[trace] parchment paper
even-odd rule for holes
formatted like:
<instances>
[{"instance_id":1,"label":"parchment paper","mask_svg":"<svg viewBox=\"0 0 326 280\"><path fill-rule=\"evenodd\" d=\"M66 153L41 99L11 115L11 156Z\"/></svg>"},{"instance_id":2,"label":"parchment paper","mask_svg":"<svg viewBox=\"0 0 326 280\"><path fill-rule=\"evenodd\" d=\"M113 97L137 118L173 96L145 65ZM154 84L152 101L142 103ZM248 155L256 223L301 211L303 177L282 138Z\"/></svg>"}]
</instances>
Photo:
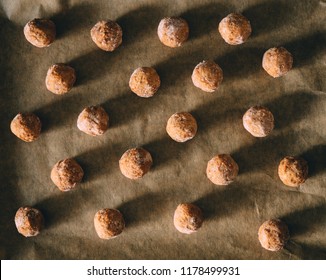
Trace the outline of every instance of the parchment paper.
<instances>
[{"instance_id":1,"label":"parchment paper","mask_svg":"<svg viewBox=\"0 0 326 280\"><path fill-rule=\"evenodd\" d=\"M326 141L326 53L325 27L326 17L326 1L260 1L256 0L238 1L137 1L1 0L0 47L1 105L0 168L1 195L0 200L0 254L2 259L325 259L326 255ZM61 193L50 180L50 172L56 161L74 156L86 172L83 182L75 191ZM251 20L253 34L244 45L231 46L224 43L217 30L218 22L229 13L234 11L241 12ZM190 23L190 39L182 48L172 49L161 44L155 31L162 16L181 15ZM118 160L126 150L140 145L152 153L154 164L153 168L142 180L132 181L120 174ZM289 226L292 239L281 252L269 252L260 247L257 237L258 227L268 218L282 218ZM218 153L230 153L238 163L240 170L238 178L232 185L225 187L213 185L206 177L205 171L208 160ZM258 104L265 105L275 114L276 126L272 134L263 139L254 138L242 127L242 116L249 107ZM301 155L308 161L310 178L298 190L283 186L277 175L278 162L286 155ZM100 19L115 19L123 28L123 43L113 54L102 51L91 41L89 30ZM110 115L110 128L103 136L94 138L77 130L76 120L83 107L101 103ZM66 96L57 96L46 90L44 81L47 69L54 63L68 63L77 70L77 85ZM27 21L37 17L50 18L57 24L58 38L49 48L39 49L26 42L23 33L23 27ZM106 207L120 209L126 220L126 229L119 237L108 241L99 239L93 227L93 217L98 210ZM202 92L193 85L190 77L194 67L204 59L214 59L224 71L224 80L218 91L212 94ZM154 97L146 99L135 96L128 87L129 78L134 69L141 66L151 66L158 70L163 85ZM190 235L181 234L173 227L173 212L180 202L193 202L203 209L206 221L197 233ZM261 67L262 54L269 48L282 45L294 55L294 68L285 77L274 79L267 75ZM165 130L166 123L171 114L181 111L191 112L198 121L198 133L193 140L180 144L170 139ZM14 217L16 210L25 204L39 208L44 214L46 222L44 231L36 238L25 238L16 231ZM41 136L36 142L25 143L14 136L9 129L10 121L19 112L35 112L44 124Z\"/></svg>"}]
</instances>

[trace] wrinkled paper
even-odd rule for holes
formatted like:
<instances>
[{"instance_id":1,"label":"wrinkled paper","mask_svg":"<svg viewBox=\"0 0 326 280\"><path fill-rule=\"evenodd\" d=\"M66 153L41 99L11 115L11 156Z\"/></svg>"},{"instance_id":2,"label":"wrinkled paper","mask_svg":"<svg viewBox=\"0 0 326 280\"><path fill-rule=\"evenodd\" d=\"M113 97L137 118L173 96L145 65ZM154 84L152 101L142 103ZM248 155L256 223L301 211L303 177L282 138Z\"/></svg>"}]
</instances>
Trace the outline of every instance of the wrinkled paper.
<instances>
[{"instance_id":1,"label":"wrinkled paper","mask_svg":"<svg viewBox=\"0 0 326 280\"><path fill-rule=\"evenodd\" d=\"M0 74L1 78L1 138L0 254L2 259L325 259L326 255L326 116L326 47L325 32L326 8L325 1L260 1L256 0L240 1L137 1L1 0ZM278 252L270 252L260 247L257 235L259 226L269 218L280 218L288 224L292 238L285 249ZM234 11L243 13L251 22L253 33L246 43L236 46L225 44L217 30L219 20ZM86 171L83 181L74 191L63 193L50 180L51 169L56 162L67 157L74 157ZM154 166L142 179L131 181L120 173L118 161L127 149L138 146L144 147L152 154ZM166 47L159 41L156 31L160 18L173 15L185 17L190 27L190 38L182 47L174 49ZM216 186L208 180L205 173L207 162L218 153L230 153L239 165L239 176L230 186ZM99 50L90 38L90 28L101 19L115 19L123 28L123 44L112 53ZM259 139L252 136L242 127L242 116L249 107L260 104L268 107L275 116L275 129L268 137ZM297 189L284 186L277 176L278 163L286 155L300 155L309 163L309 179ZM78 114L87 106L101 104L110 115L110 128L103 136L91 137L79 131L76 125ZM113 240L99 240L93 225L94 214L101 208L118 208L126 219L126 230ZM25 22L38 17L51 18L57 26L57 39L50 47L39 49L28 43L22 34ZM67 63L77 70L77 84L67 95L59 96L47 91L44 80L47 70L53 63ZM191 75L195 65L206 59L212 59L223 68L224 79L219 89L213 93L202 92L192 84ZM273 46L285 46L294 56L294 67L286 76L275 79L267 75L261 66L262 54ZM152 98L141 98L132 93L128 85L130 76L135 68L148 65L156 69L161 78L161 88ZM173 215L178 203L193 202L202 209L206 219L199 232L189 235L181 234L173 226ZM198 121L198 134L186 143L175 143L165 132L166 121L174 112L189 111ZM38 237L26 238L17 232L14 222L15 211L25 204L41 209L45 217L45 228ZM36 142L26 143L15 137L9 130L10 122L18 112L35 112L42 121L42 134Z\"/></svg>"}]
</instances>

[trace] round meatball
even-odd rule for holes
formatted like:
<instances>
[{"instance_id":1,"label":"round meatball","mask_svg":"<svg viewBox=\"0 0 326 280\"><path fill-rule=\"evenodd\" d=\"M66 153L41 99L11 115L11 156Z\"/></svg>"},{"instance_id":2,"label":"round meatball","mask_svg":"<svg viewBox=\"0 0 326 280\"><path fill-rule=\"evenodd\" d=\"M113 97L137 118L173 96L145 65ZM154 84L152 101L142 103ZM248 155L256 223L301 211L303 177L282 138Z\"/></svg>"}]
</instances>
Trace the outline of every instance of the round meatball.
<instances>
[{"instance_id":1,"label":"round meatball","mask_svg":"<svg viewBox=\"0 0 326 280\"><path fill-rule=\"evenodd\" d=\"M77 184L81 182L84 175L83 169L81 167L73 158L66 158L68 159L61 160L56 163L53 168L51 172L51 179L56 186L62 191L65 192L65 191L69 191L75 188Z\"/></svg>"},{"instance_id":2,"label":"round meatball","mask_svg":"<svg viewBox=\"0 0 326 280\"><path fill-rule=\"evenodd\" d=\"M156 93L160 86L161 81L159 76L154 68L148 67L141 67L134 70L134 71L131 76L129 82L129 86L132 91L137 95L141 97L145 97L146 98L151 97Z\"/></svg>"},{"instance_id":3,"label":"round meatball","mask_svg":"<svg viewBox=\"0 0 326 280\"><path fill-rule=\"evenodd\" d=\"M192 75L192 80L194 85L202 90L206 92L213 92L217 90L221 83L223 79L223 72L219 65L217 64L213 61L204 61L200 63L194 68Z\"/></svg>"},{"instance_id":4,"label":"round meatball","mask_svg":"<svg viewBox=\"0 0 326 280\"><path fill-rule=\"evenodd\" d=\"M75 70L71 67L67 65L60 63L59 64L55 64L50 67L47 72L45 83L48 90L55 94L61 95L66 93L71 90L76 80L76 75Z\"/></svg>"},{"instance_id":5,"label":"round meatball","mask_svg":"<svg viewBox=\"0 0 326 280\"><path fill-rule=\"evenodd\" d=\"M101 49L105 51L111 52L118 48L121 45L122 41L122 35L123 35L121 27L115 22L111 20L107 20L107 21L102 20L95 24L91 31L90 31L93 42Z\"/></svg>"},{"instance_id":6,"label":"round meatball","mask_svg":"<svg viewBox=\"0 0 326 280\"><path fill-rule=\"evenodd\" d=\"M174 216L174 225L177 230L182 233L186 234L190 234L196 232L202 226L204 219L202 211L199 207L193 204L187 203L181 203L183 204L179 204L175 211Z\"/></svg>"},{"instance_id":7,"label":"round meatball","mask_svg":"<svg viewBox=\"0 0 326 280\"><path fill-rule=\"evenodd\" d=\"M263 56L262 65L263 69L271 76L275 78L280 77L284 75L291 70L293 63L293 58L290 52L289 52L283 47L275 47L266 51Z\"/></svg>"},{"instance_id":8,"label":"round meatball","mask_svg":"<svg viewBox=\"0 0 326 280\"><path fill-rule=\"evenodd\" d=\"M104 134L108 128L109 118L108 114L106 112L101 106L97 105L98 106L94 106L86 107L79 115L77 121L77 125L78 129L87 134L92 136L96 136Z\"/></svg>"},{"instance_id":9,"label":"round meatball","mask_svg":"<svg viewBox=\"0 0 326 280\"><path fill-rule=\"evenodd\" d=\"M181 113L176 113L172 115L169 119L167 123L166 130L168 134L174 141L179 142L185 142L191 139L196 135L197 131L197 123L195 119L190 113L184 112L179 112Z\"/></svg>"},{"instance_id":10,"label":"round meatball","mask_svg":"<svg viewBox=\"0 0 326 280\"><path fill-rule=\"evenodd\" d=\"M17 211L15 217L15 224L18 232L24 236L27 237L32 237L38 235L42 229L44 224L44 219L42 213L37 209L27 206L23 207L20 207Z\"/></svg>"},{"instance_id":11,"label":"round meatball","mask_svg":"<svg viewBox=\"0 0 326 280\"><path fill-rule=\"evenodd\" d=\"M237 163L234 160L230 155L226 154L221 154L214 157L208 162L206 172L208 179L213 183L217 185L228 185L233 182L236 177L237 177L239 170Z\"/></svg>"},{"instance_id":12,"label":"round meatball","mask_svg":"<svg viewBox=\"0 0 326 280\"><path fill-rule=\"evenodd\" d=\"M288 228L286 224L280 220L276 219L271 219L273 220L268 220L263 223L260 227L258 233L258 238L261 245L264 248L271 251L278 251L282 249L283 249L290 237Z\"/></svg>"},{"instance_id":13,"label":"round meatball","mask_svg":"<svg viewBox=\"0 0 326 280\"><path fill-rule=\"evenodd\" d=\"M22 140L26 142L31 142L37 139L39 136L41 132L41 122L40 120L35 114L31 113L20 113L15 116L15 118L11 121L10 128L12 132L12 133Z\"/></svg>"},{"instance_id":14,"label":"round meatball","mask_svg":"<svg viewBox=\"0 0 326 280\"><path fill-rule=\"evenodd\" d=\"M46 19L33 19L26 24L24 28L24 34L27 41L33 45L40 48L47 47L55 40L56 34L56 27L54 23L50 20Z\"/></svg>"},{"instance_id":15,"label":"round meatball","mask_svg":"<svg viewBox=\"0 0 326 280\"><path fill-rule=\"evenodd\" d=\"M122 233L125 227L125 222L123 216L120 211L119 211L115 209L109 209L108 208L100 210L95 214L94 219L94 226L99 238L104 239L111 239Z\"/></svg>"},{"instance_id":16,"label":"round meatball","mask_svg":"<svg viewBox=\"0 0 326 280\"><path fill-rule=\"evenodd\" d=\"M278 173L279 177L284 184L291 187L297 187L304 183L308 177L308 165L307 163L303 158L290 156L286 156L286 157L282 159L279 165L278 169Z\"/></svg>"},{"instance_id":17,"label":"round meatball","mask_svg":"<svg viewBox=\"0 0 326 280\"><path fill-rule=\"evenodd\" d=\"M188 24L183 18L179 17L166 17L161 20L158 26L158 31L157 29L158 36L160 40L164 45L169 47L174 48L182 46L184 42L188 39L189 33L189 28Z\"/></svg>"},{"instance_id":18,"label":"round meatball","mask_svg":"<svg viewBox=\"0 0 326 280\"><path fill-rule=\"evenodd\" d=\"M250 23L248 19L242 15L238 13L232 13L223 18L219 24L218 29L221 36L224 40L227 43L231 45L238 45L243 43L248 39L251 34L252 31Z\"/></svg>"},{"instance_id":19,"label":"round meatball","mask_svg":"<svg viewBox=\"0 0 326 280\"><path fill-rule=\"evenodd\" d=\"M249 109L246 112L243 117L243 125L246 130L251 134L256 137L265 137L271 133L274 127L274 119L273 115L266 107L260 106L254 106Z\"/></svg>"},{"instance_id":20,"label":"round meatball","mask_svg":"<svg viewBox=\"0 0 326 280\"><path fill-rule=\"evenodd\" d=\"M144 149L142 148L134 148L127 150L122 156L119 161L119 165L121 173L126 177L130 179L138 179L143 177L150 169L153 163L153 161L150 153Z\"/></svg>"}]
</instances>

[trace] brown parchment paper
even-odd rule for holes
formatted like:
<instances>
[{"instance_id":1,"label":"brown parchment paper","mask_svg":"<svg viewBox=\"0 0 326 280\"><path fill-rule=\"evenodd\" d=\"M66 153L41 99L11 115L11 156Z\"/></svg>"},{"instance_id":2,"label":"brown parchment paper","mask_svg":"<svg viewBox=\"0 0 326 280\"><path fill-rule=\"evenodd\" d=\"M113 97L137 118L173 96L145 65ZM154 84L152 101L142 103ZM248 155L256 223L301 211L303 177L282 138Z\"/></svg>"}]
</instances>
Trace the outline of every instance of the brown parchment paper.
<instances>
[{"instance_id":1,"label":"brown parchment paper","mask_svg":"<svg viewBox=\"0 0 326 280\"><path fill-rule=\"evenodd\" d=\"M326 255L326 81L326 38L326 1L260 1L256 0L238 1L136 1L2 0L0 30L1 124L0 149L1 162L0 171L0 254L2 259L325 259ZM151 152L154 162L153 168L142 180L130 181L119 172L118 161L124 151L139 145ZM259 224L270 218L281 218L290 226L291 240L283 251L271 253L261 248L257 238ZM237 46L226 45L217 31L218 22L229 13L235 11L243 13L252 22L253 34L245 44ZM67 157L75 157L85 171L84 180L75 191L61 193L50 180L50 172L55 162ZM155 31L162 16L180 15L188 21L190 26L190 39L182 48L172 49L161 44ZM228 187L215 186L206 177L205 171L208 160L218 153L230 153L238 163L240 170L237 180ZM298 190L285 187L277 177L277 165L285 155L301 155L309 162L310 177ZM258 104L265 105L275 114L276 126L272 134L263 139L254 138L242 127L242 116L249 107ZM107 53L97 48L90 38L89 30L100 19L115 19L123 28L123 43L114 53ZM126 220L126 229L118 238L107 241L98 239L93 226L93 217L97 210L107 207L120 209ZM75 68L78 76L76 86L66 96L57 96L47 91L44 83L46 72L50 65L57 62L67 63ZM101 103L110 115L110 129L102 137L91 137L79 131L76 125L77 117L84 107ZM58 38L49 48L39 49L29 44L24 38L23 27L27 21L37 17L51 18L57 24ZM212 94L205 93L194 87L190 78L193 68L204 59L214 59L224 71L224 80L218 91ZM207 220L197 234L182 235L173 227L173 212L180 202L193 202L202 208ZM269 47L284 45L294 56L294 68L285 77L274 79L267 75L261 67L262 55ZM156 95L148 99L137 97L128 87L129 78L134 69L141 66L153 66L158 72L163 83ZM14 216L17 209L24 205L35 206L43 212L46 220L46 229L36 238L25 238L16 232ZM180 144L170 139L165 131L167 119L177 111L190 111L198 121L198 133L193 140ZM9 127L10 121L19 112L35 112L43 122L42 136L33 143L24 143L11 133Z\"/></svg>"}]
</instances>

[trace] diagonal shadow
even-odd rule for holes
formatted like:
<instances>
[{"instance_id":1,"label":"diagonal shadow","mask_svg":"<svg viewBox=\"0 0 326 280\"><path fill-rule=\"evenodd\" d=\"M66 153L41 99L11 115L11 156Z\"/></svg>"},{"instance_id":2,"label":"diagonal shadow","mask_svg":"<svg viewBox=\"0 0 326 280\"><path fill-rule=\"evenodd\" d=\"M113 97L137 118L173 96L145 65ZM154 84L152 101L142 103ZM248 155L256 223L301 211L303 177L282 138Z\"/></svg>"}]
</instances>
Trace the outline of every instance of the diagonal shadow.
<instances>
[{"instance_id":1,"label":"diagonal shadow","mask_svg":"<svg viewBox=\"0 0 326 280\"><path fill-rule=\"evenodd\" d=\"M322 247L318 245L315 245L301 244L303 251L304 255L304 259L317 260L325 260L326 258L326 246Z\"/></svg>"},{"instance_id":2,"label":"diagonal shadow","mask_svg":"<svg viewBox=\"0 0 326 280\"><path fill-rule=\"evenodd\" d=\"M162 139L157 139L149 142L143 145L144 148L150 152L153 158L153 170L157 171L167 166L170 162L175 161L179 161L191 150L197 145L195 138L188 141L184 143L179 143L173 140L167 135L161 138Z\"/></svg>"},{"instance_id":3,"label":"diagonal shadow","mask_svg":"<svg viewBox=\"0 0 326 280\"><path fill-rule=\"evenodd\" d=\"M295 1L266 1L247 8L241 13L248 18L251 24L252 28L252 37L254 37L268 33L287 25L295 17L296 11L294 8Z\"/></svg>"},{"instance_id":4,"label":"diagonal shadow","mask_svg":"<svg viewBox=\"0 0 326 280\"><path fill-rule=\"evenodd\" d=\"M42 107L34 109L33 111L40 119L42 123L42 134L47 132L50 130L57 129L61 127L68 126L75 126L77 121L77 117L83 108L76 108L76 106L71 106L71 103L77 98L76 93L77 95L76 89L72 89L66 96L54 96L54 100L48 104L42 106ZM45 94L53 94L49 92Z\"/></svg>"},{"instance_id":5,"label":"diagonal shadow","mask_svg":"<svg viewBox=\"0 0 326 280\"><path fill-rule=\"evenodd\" d=\"M181 14L180 17L184 18L188 23L190 32L189 36L190 40L199 38L215 30L217 37L219 32L217 30L219 21L228 14L234 11L234 6L229 3L210 3L194 7Z\"/></svg>"},{"instance_id":6,"label":"diagonal shadow","mask_svg":"<svg viewBox=\"0 0 326 280\"><path fill-rule=\"evenodd\" d=\"M301 154L300 156L307 160L309 167L309 177L313 177L317 175L322 174L326 172L326 157L325 159L326 151L326 144L321 144L323 145L317 145L312 147L306 151Z\"/></svg>"},{"instance_id":7,"label":"diagonal shadow","mask_svg":"<svg viewBox=\"0 0 326 280\"><path fill-rule=\"evenodd\" d=\"M120 158L126 149L126 144L118 142L119 143L110 143L110 145L101 145L100 147L96 148L80 153L74 157L84 170L84 176L83 181L90 183L97 179L101 178L119 170L119 166L118 163ZM106 158L110 160L104 160L99 163L100 159ZM109 131L105 132L109 134Z\"/></svg>"},{"instance_id":8,"label":"diagonal shadow","mask_svg":"<svg viewBox=\"0 0 326 280\"><path fill-rule=\"evenodd\" d=\"M298 210L283 216L283 217L279 218L284 221L288 225L291 236L295 239L305 235L308 232L319 232L321 233L325 231L326 223L326 204L322 203L315 207L306 208L302 210ZM324 238L324 245L326 249L326 238Z\"/></svg>"},{"instance_id":9,"label":"diagonal shadow","mask_svg":"<svg viewBox=\"0 0 326 280\"><path fill-rule=\"evenodd\" d=\"M139 118L141 116L147 116L152 108L156 106L160 101L161 99L159 90L154 97L150 98L143 98L136 96L131 90L124 93L117 97L108 100L102 104L103 108L107 111L110 117L110 127L118 127L125 124L129 123L129 122Z\"/></svg>"},{"instance_id":10,"label":"diagonal shadow","mask_svg":"<svg viewBox=\"0 0 326 280\"><path fill-rule=\"evenodd\" d=\"M123 31L123 45L127 46L135 42L140 41L148 34L156 32L156 28L162 15L162 11L160 8L153 6L146 5L130 11L116 20L121 27Z\"/></svg>"},{"instance_id":11,"label":"diagonal shadow","mask_svg":"<svg viewBox=\"0 0 326 280\"><path fill-rule=\"evenodd\" d=\"M221 219L232 215L236 213L243 208L246 203L250 200L248 191L245 186L242 186L235 182L228 186L216 186L216 189L208 193L194 202L192 202L196 205L201 208L204 214L205 220L210 221Z\"/></svg>"},{"instance_id":12,"label":"diagonal shadow","mask_svg":"<svg viewBox=\"0 0 326 280\"><path fill-rule=\"evenodd\" d=\"M272 174L273 176L277 176L275 172L280 161L284 156L294 154L293 145L297 140L298 136L305 132L299 131L293 131L285 134L276 136L272 135L267 136L266 139L256 138L253 144L242 147L232 153L232 156L239 166L241 173L253 172L259 170L264 170L268 174Z\"/></svg>"},{"instance_id":13,"label":"diagonal shadow","mask_svg":"<svg viewBox=\"0 0 326 280\"><path fill-rule=\"evenodd\" d=\"M198 126L198 135L202 134L202 135L206 134L209 129L214 127L218 127L221 123L227 123L235 127L235 129L239 129L241 122L243 111L239 109L229 109L221 104L220 99L214 99L211 103L207 103L198 107L190 112L195 118L197 122ZM219 110L208 110L213 107L221 109Z\"/></svg>"},{"instance_id":14,"label":"diagonal shadow","mask_svg":"<svg viewBox=\"0 0 326 280\"><path fill-rule=\"evenodd\" d=\"M263 76L264 72L261 65L263 55L265 51L263 48L259 48L249 47L244 46L240 49L236 49L225 54L221 56L215 57L215 62L220 65L223 71L223 83L227 83L232 82L239 79L247 78L254 74L261 76Z\"/></svg>"},{"instance_id":15,"label":"diagonal shadow","mask_svg":"<svg viewBox=\"0 0 326 280\"><path fill-rule=\"evenodd\" d=\"M70 7L70 3L65 0L61 0L61 12L51 17L56 26L57 38L60 39L74 33L78 32L79 30L86 29L90 30L92 26L96 23L97 18L96 17L96 12L97 8L95 3L89 4L91 3L81 3ZM87 17L84 16L87 15Z\"/></svg>"},{"instance_id":16,"label":"diagonal shadow","mask_svg":"<svg viewBox=\"0 0 326 280\"><path fill-rule=\"evenodd\" d=\"M308 244L304 242L300 241L300 237L305 236L309 233L319 234L319 236L324 236L326 221L326 206L324 203L314 207L308 208L290 213L280 218L288 225L291 237L290 242L286 245L286 249L291 253L297 256L302 259L324 259L326 256L326 238L321 238L314 244Z\"/></svg>"},{"instance_id":17,"label":"diagonal shadow","mask_svg":"<svg viewBox=\"0 0 326 280\"><path fill-rule=\"evenodd\" d=\"M156 221L160 219L159 214L160 212L165 211L165 207L168 201L166 193L163 192L159 193L147 193L141 196L135 198L124 203L117 207L123 215L126 223L126 228L131 228L136 226L140 224L150 223L152 221Z\"/></svg>"},{"instance_id":18,"label":"diagonal shadow","mask_svg":"<svg viewBox=\"0 0 326 280\"><path fill-rule=\"evenodd\" d=\"M197 64L205 59L202 54L201 50L196 50L191 52L191 56L188 52L182 52L170 57L164 61L160 62L153 66L157 71L159 75L161 80L161 84L160 91L165 92L171 87L175 87L176 85L180 86L181 83L192 83L191 78L192 72ZM173 69L173 71L170 70Z\"/></svg>"},{"instance_id":19,"label":"diagonal shadow","mask_svg":"<svg viewBox=\"0 0 326 280\"><path fill-rule=\"evenodd\" d=\"M38 202L35 207L41 211L44 216L45 227L44 230L50 230L57 227L63 223L67 222L69 220L78 218L80 209L76 204L80 200L88 201L93 194L93 190L89 189L83 189L78 186L75 190L68 192L62 192L56 189L56 194L49 197Z\"/></svg>"},{"instance_id":20,"label":"diagonal shadow","mask_svg":"<svg viewBox=\"0 0 326 280\"><path fill-rule=\"evenodd\" d=\"M76 73L76 82L74 87L78 87L79 85L88 84L93 81L99 80L104 76L109 75L113 70L112 64L114 65L122 51L122 48L119 48L114 51L109 53L104 51L97 48L97 49L93 50L74 59L70 60L67 64L71 66L75 69Z\"/></svg>"},{"instance_id":21,"label":"diagonal shadow","mask_svg":"<svg viewBox=\"0 0 326 280\"><path fill-rule=\"evenodd\" d=\"M326 247L321 244L308 244L304 242L298 242L291 239L287 242L287 243L283 251L290 259L309 260L324 260L326 257Z\"/></svg>"},{"instance_id":22,"label":"diagonal shadow","mask_svg":"<svg viewBox=\"0 0 326 280\"><path fill-rule=\"evenodd\" d=\"M319 54L325 53L326 49L326 36L325 32L317 32L310 35L285 43L284 46L293 56L293 63L294 67L302 67L311 64L314 60Z\"/></svg>"},{"instance_id":23,"label":"diagonal shadow","mask_svg":"<svg viewBox=\"0 0 326 280\"><path fill-rule=\"evenodd\" d=\"M318 102L318 98L316 95L310 94L307 92L294 92L294 93L283 95L264 105L269 109L270 109L274 116L275 122L275 129L280 130L278 129L283 129L297 122L306 118L312 111L313 106Z\"/></svg>"}]
</instances>

